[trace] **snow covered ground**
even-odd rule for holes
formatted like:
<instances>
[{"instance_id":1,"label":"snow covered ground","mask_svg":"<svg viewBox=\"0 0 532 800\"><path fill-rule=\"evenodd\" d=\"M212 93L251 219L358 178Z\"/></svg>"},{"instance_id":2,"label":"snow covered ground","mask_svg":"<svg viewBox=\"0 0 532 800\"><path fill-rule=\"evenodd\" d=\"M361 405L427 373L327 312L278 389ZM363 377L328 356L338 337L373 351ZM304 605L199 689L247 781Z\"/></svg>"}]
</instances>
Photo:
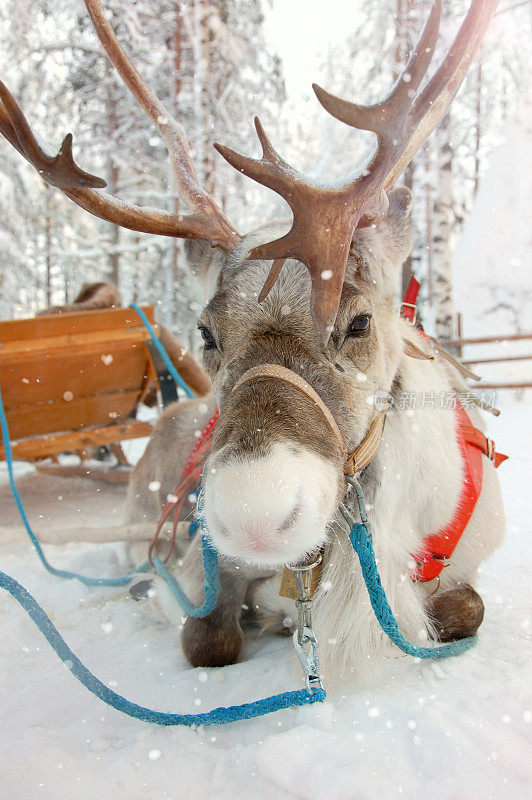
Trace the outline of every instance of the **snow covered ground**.
<instances>
[{"instance_id":1,"label":"snow covered ground","mask_svg":"<svg viewBox=\"0 0 532 800\"><path fill-rule=\"evenodd\" d=\"M480 800L526 800L531 786L530 742L532 729L530 624L531 534L528 510L532 457L526 438L531 412L526 404L508 400L499 419L490 419L490 427L500 449L512 456L500 469L508 516L508 541L481 572L479 587L488 609L476 649L444 663L417 662L397 652L378 680L362 674L350 684L329 691L326 704L279 712L260 719L196 730L151 726L115 712L87 692L66 670L25 614L5 592L0 596L1 796L13 800L68 797L110 800L177 800L181 798L343 800L386 798ZM0 567L21 581L41 602L74 651L106 684L138 703L163 710L193 712L246 701L301 686L300 672L289 640L269 638L250 640L240 664L219 670L190 669L180 651L175 632L154 619L122 589L86 588L77 582L58 579L46 573L27 542L0 545ZM102 489L88 481L45 478L19 464L18 482L36 529L76 524L108 526L119 520L124 489L113 487ZM121 545L72 545L46 547L51 563L90 574L118 574L126 568ZM20 528L2 463L0 467L0 526Z\"/></svg>"}]
</instances>

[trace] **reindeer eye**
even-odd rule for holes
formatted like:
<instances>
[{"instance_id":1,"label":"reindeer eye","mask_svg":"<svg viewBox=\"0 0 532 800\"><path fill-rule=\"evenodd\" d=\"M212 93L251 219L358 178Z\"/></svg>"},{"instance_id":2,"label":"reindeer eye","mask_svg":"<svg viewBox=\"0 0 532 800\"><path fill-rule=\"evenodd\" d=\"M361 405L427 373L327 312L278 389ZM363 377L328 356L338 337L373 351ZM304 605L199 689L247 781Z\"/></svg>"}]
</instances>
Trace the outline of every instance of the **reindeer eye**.
<instances>
[{"instance_id":1,"label":"reindeer eye","mask_svg":"<svg viewBox=\"0 0 532 800\"><path fill-rule=\"evenodd\" d=\"M217 347L215 339L213 335L205 326L199 325L198 328L204 342L204 349L209 350L216 349Z\"/></svg>"},{"instance_id":2,"label":"reindeer eye","mask_svg":"<svg viewBox=\"0 0 532 800\"><path fill-rule=\"evenodd\" d=\"M362 314L355 317L352 321L349 327L347 332L347 336L359 336L369 331L371 316L370 314Z\"/></svg>"}]
</instances>

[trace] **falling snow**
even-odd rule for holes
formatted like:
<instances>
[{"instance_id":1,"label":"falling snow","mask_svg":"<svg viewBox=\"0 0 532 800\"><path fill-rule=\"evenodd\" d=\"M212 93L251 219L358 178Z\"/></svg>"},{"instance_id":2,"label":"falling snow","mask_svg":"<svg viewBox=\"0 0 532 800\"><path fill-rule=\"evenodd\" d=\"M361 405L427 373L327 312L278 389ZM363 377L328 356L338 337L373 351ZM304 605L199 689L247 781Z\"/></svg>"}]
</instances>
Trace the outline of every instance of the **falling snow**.
<instances>
[{"instance_id":1,"label":"falling snow","mask_svg":"<svg viewBox=\"0 0 532 800\"><path fill-rule=\"evenodd\" d=\"M509 519L509 535L503 548L483 567L479 587L486 604L486 617L476 649L447 662L422 662L397 654L382 670L372 669L333 689L327 675L328 696L325 705L294 709L224 727L195 730L149 726L119 714L88 694L69 674L9 596L0 596L2 714L3 792L6 797L56 799L73 793L80 800L142 800L146 797L201 799L210 795L233 800L268 797L286 800L371 800L378 795L416 800L457 798L525 800L532 774L528 753L532 724L532 701L529 676L530 644L528 588L531 579L528 501L519 488L532 478L532 457L521 436L528 423L525 403L504 403L501 418L489 420L490 430L500 447L513 456L500 471ZM247 701L301 686L301 675L288 638L263 636L248 640L241 663L222 669L192 669L187 665L176 639L181 616L176 612L176 630L170 630L120 589L87 588L73 581L61 581L45 573L24 540L0 546L2 568L20 580L40 600L73 649L105 684L136 702L161 710L191 712ZM31 466L17 464L17 479L31 518L39 528L79 525L107 525L120 510L122 488L97 487L89 481L38 476ZM128 567L123 545L80 545L45 548L54 564L94 575L120 574ZM0 470L0 496L4 526L17 531L22 527L9 493L5 470ZM130 455L138 445L128 444Z\"/></svg>"}]
</instances>

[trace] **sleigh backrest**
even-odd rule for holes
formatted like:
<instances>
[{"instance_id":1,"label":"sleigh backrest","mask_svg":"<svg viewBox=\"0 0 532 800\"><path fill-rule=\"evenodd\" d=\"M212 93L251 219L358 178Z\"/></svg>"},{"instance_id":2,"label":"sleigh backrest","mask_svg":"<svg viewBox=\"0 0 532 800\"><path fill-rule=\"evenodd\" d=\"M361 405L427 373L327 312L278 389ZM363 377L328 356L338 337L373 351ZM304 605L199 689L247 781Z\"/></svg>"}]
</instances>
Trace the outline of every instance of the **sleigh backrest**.
<instances>
[{"instance_id":1,"label":"sleigh backrest","mask_svg":"<svg viewBox=\"0 0 532 800\"><path fill-rule=\"evenodd\" d=\"M109 442L147 434L150 426L127 418L142 399L152 379L156 377L147 346L149 335L136 313L127 307L40 317L0 323L0 386L11 438L16 456L30 458L70 449L101 443L101 435ZM98 441L91 441L91 431L103 429ZM147 316L153 324L153 306L143 308ZM148 429L142 435L137 430L139 424Z\"/></svg>"}]
</instances>

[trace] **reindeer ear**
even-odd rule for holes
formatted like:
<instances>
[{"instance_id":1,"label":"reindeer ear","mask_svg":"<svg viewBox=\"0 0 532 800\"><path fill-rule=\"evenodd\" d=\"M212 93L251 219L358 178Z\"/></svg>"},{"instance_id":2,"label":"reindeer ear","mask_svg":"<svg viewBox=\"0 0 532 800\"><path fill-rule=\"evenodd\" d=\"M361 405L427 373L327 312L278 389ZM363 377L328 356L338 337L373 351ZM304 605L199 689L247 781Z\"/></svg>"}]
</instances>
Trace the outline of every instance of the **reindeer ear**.
<instances>
[{"instance_id":1,"label":"reindeer ear","mask_svg":"<svg viewBox=\"0 0 532 800\"><path fill-rule=\"evenodd\" d=\"M413 237L411 223L411 191L405 187L399 187L388 193L389 205L387 216L372 226L356 230L351 244L350 253L354 258L353 268L361 273L383 293L387 295L393 294L396 288L399 270L411 251L413 243Z\"/></svg>"},{"instance_id":2,"label":"reindeer ear","mask_svg":"<svg viewBox=\"0 0 532 800\"><path fill-rule=\"evenodd\" d=\"M220 248L212 247L207 241L201 240L187 239L184 243L184 248L187 265L190 273L198 279L202 292L205 301L209 300L216 290L221 272L225 263L228 254Z\"/></svg>"},{"instance_id":3,"label":"reindeer ear","mask_svg":"<svg viewBox=\"0 0 532 800\"><path fill-rule=\"evenodd\" d=\"M405 261L411 251L413 243L412 222L411 218L412 204L412 195L409 189L404 186L396 187L388 196L389 202L388 214L381 224L389 229L394 237L401 263Z\"/></svg>"}]
</instances>

